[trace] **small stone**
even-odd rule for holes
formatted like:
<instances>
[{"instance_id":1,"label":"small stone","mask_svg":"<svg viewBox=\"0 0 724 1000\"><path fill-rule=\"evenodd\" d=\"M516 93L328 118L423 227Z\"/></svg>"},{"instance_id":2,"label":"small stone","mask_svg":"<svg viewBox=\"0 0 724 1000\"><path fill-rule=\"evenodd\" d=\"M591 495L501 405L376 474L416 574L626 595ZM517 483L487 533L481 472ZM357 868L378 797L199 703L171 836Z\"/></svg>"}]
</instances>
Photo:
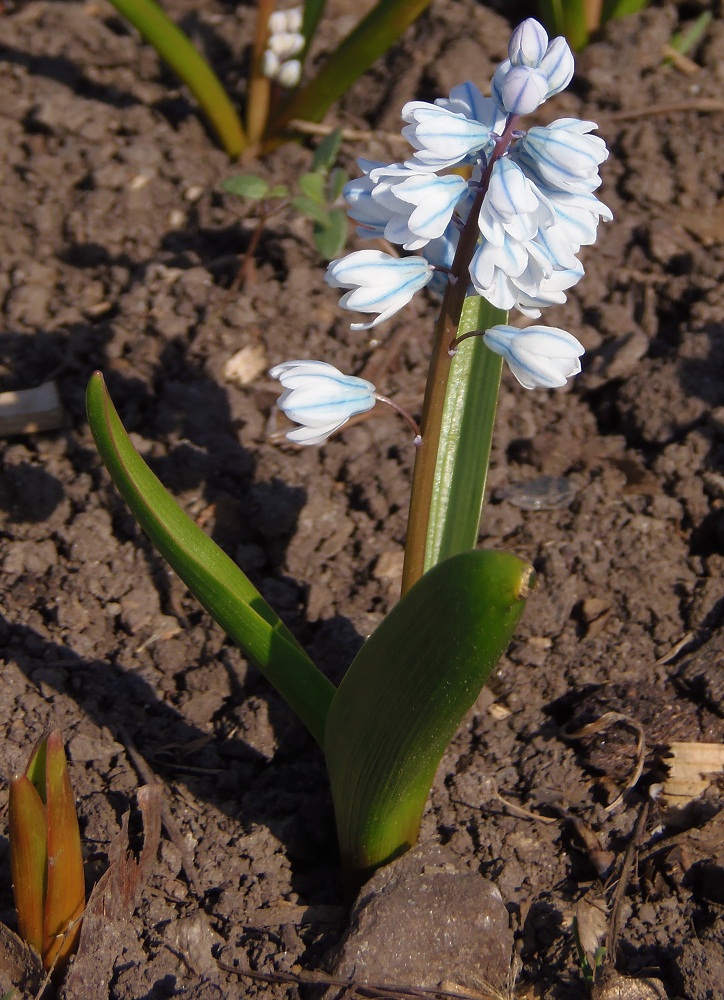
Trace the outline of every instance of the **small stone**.
<instances>
[{"instance_id":1,"label":"small stone","mask_svg":"<svg viewBox=\"0 0 724 1000\"><path fill-rule=\"evenodd\" d=\"M439 845L418 845L400 858L379 870L360 892L352 912L350 929L336 951L333 975L361 983L391 984L430 989L445 983L448 990L453 983L459 989L479 988L481 983L502 990L509 978L513 939L507 911L498 888L476 871L463 867L457 855Z\"/></svg>"},{"instance_id":2,"label":"small stone","mask_svg":"<svg viewBox=\"0 0 724 1000\"><path fill-rule=\"evenodd\" d=\"M268 368L268 360L264 347L260 344L250 344L242 348L229 358L224 366L223 373L225 380L240 385L246 385L252 382Z\"/></svg>"}]
</instances>

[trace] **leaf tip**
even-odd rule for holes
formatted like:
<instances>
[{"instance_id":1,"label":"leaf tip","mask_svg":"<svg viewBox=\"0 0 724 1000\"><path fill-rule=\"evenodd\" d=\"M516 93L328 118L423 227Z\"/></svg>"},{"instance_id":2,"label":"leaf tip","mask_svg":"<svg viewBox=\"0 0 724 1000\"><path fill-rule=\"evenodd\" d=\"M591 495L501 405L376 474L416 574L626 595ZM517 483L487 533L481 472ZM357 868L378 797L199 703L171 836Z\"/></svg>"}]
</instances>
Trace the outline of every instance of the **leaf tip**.
<instances>
[{"instance_id":1,"label":"leaf tip","mask_svg":"<svg viewBox=\"0 0 724 1000\"><path fill-rule=\"evenodd\" d=\"M537 585L537 575L534 569L531 565L526 565L523 569L521 575L517 594L517 598L522 601L526 600L535 589Z\"/></svg>"}]
</instances>

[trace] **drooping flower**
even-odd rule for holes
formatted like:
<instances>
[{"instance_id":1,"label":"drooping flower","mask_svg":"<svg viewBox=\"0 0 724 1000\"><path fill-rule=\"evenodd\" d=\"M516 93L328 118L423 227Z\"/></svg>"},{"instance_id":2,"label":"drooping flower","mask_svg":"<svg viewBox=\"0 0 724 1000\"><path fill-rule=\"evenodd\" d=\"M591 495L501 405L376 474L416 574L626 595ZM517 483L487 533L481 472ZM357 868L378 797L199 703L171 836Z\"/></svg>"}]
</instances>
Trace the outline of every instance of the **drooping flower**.
<instances>
[{"instance_id":1,"label":"drooping flower","mask_svg":"<svg viewBox=\"0 0 724 1000\"><path fill-rule=\"evenodd\" d=\"M330 286L350 289L341 297L340 306L354 311L379 314L370 322L352 324L351 329L369 329L390 317L410 301L415 292L429 283L433 274L433 266L423 257L415 256L398 258L384 252L372 249L357 251L343 258L330 262L324 279Z\"/></svg>"},{"instance_id":2,"label":"drooping flower","mask_svg":"<svg viewBox=\"0 0 724 1000\"><path fill-rule=\"evenodd\" d=\"M527 168L528 172L550 188L569 193L590 193L602 183L597 169L610 155L604 141L599 137L588 134L598 126L593 122L567 118L555 120L550 126L532 128L516 145L512 155L516 161Z\"/></svg>"},{"instance_id":3,"label":"drooping flower","mask_svg":"<svg viewBox=\"0 0 724 1000\"><path fill-rule=\"evenodd\" d=\"M414 250L419 249L432 239L439 238L445 231L461 198L466 194L468 187L466 179L456 174L440 175L429 171L413 170L402 164L392 164L388 167L376 167L370 173L370 179L374 184L372 199L392 213L391 221L385 229L385 236L391 241L402 245L404 249ZM400 234L410 233L412 238L405 242L394 237L395 221L398 217L402 223Z\"/></svg>"},{"instance_id":4,"label":"drooping flower","mask_svg":"<svg viewBox=\"0 0 724 1000\"><path fill-rule=\"evenodd\" d=\"M301 425L286 434L287 439L298 444L307 445L321 444L335 431L345 424L353 415L366 412L374 406L376 401L376 387L367 380L358 377L345 375L333 366L322 361L290 361L274 366L269 373L271 377L279 380L285 389L276 405L291 419Z\"/></svg>"},{"instance_id":5,"label":"drooping flower","mask_svg":"<svg viewBox=\"0 0 724 1000\"><path fill-rule=\"evenodd\" d=\"M431 170L445 169L466 161L467 157L484 149L491 143L491 130L486 124L434 104L423 102L409 102L402 108L402 119L409 123L402 130L402 134L417 151L406 163L414 167L420 167Z\"/></svg>"},{"instance_id":6,"label":"drooping flower","mask_svg":"<svg viewBox=\"0 0 724 1000\"><path fill-rule=\"evenodd\" d=\"M522 330L506 325L497 325L486 331L482 338L490 350L504 358L519 383L529 389L562 387L568 379L581 371L580 357L584 352L583 346L570 333L555 327L532 326Z\"/></svg>"}]
</instances>

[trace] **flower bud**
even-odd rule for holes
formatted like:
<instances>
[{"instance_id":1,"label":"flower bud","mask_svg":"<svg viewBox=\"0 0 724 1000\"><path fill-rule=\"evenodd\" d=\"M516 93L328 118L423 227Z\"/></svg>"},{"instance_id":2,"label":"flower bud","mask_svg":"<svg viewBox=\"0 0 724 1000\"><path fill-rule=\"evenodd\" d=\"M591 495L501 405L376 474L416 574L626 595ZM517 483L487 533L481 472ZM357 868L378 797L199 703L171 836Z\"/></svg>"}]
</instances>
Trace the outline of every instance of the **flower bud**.
<instances>
[{"instance_id":1,"label":"flower bud","mask_svg":"<svg viewBox=\"0 0 724 1000\"><path fill-rule=\"evenodd\" d=\"M533 18L527 18L512 33L508 47L508 53L510 61L513 66L525 66L537 68L546 52L548 45L548 36L541 24Z\"/></svg>"},{"instance_id":2,"label":"flower bud","mask_svg":"<svg viewBox=\"0 0 724 1000\"><path fill-rule=\"evenodd\" d=\"M341 297L340 307L365 313L380 313L375 319L367 323L352 324L351 329L369 329L384 321L408 303L416 291L428 284L434 272L432 266L425 258L418 256L398 258L384 252L370 249L357 251L330 263L324 279L331 286L351 289Z\"/></svg>"},{"instance_id":3,"label":"flower bud","mask_svg":"<svg viewBox=\"0 0 724 1000\"><path fill-rule=\"evenodd\" d=\"M580 357L584 352L583 346L570 334L559 328L535 326L522 330L506 325L498 325L486 331L482 338L490 350L504 358L517 380L526 388L551 388L564 386L567 379L581 371Z\"/></svg>"}]
</instances>

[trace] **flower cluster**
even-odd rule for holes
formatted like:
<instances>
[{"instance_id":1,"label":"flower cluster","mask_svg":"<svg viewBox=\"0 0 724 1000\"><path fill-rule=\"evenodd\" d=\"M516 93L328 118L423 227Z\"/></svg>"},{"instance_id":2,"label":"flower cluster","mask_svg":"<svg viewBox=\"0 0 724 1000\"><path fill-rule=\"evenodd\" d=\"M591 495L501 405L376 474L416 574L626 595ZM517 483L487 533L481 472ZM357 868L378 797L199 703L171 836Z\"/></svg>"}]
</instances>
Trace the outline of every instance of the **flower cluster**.
<instances>
[{"instance_id":1,"label":"flower cluster","mask_svg":"<svg viewBox=\"0 0 724 1000\"><path fill-rule=\"evenodd\" d=\"M593 194L600 185L599 167L609 154L603 139L591 134L596 123L566 117L522 132L518 116L532 112L568 85L573 75L573 56L564 38L549 39L541 24L529 17L511 34L507 59L496 69L488 98L471 81L453 88L449 96L431 103L414 101L402 107L403 134L413 149L406 161L389 164L367 160L358 161L363 176L346 184L343 191L360 238L383 238L410 254L400 257L378 250L362 250L330 263L325 278L329 285L345 289L340 306L372 317L352 325L352 329L371 329L398 311L425 285L442 293L452 274L501 311L515 309L535 320L546 306L564 303L567 291L585 274L577 253L595 240L600 219L611 220L612 212ZM580 370L581 345L569 332L537 325L522 331L504 324L482 332L488 348L503 356L519 382L527 388L560 386ZM472 250L465 260L455 259L463 231Z\"/></svg>"},{"instance_id":2,"label":"flower cluster","mask_svg":"<svg viewBox=\"0 0 724 1000\"><path fill-rule=\"evenodd\" d=\"M301 6L282 11L277 11L271 14L268 22L269 38L263 58L263 74L274 80L287 90L296 87L301 77L301 62L295 58L304 49L305 40L301 32L303 14Z\"/></svg>"},{"instance_id":3,"label":"flower cluster","mask_svg":"<svg viewBox=\"0 0 724 1000\"><path fill-rule=\"evenodd\" d=\"M600 184L598 169L609 153L602 139L591 134L596 124L565 118L521 134L514 127L517 115L530 112L570 83L574 59L564 38L549 41L543 27L529 18L514 31L509 44L509 56L494 73L491 98L485 98L473 83L462 84L434 104L413 101L403 107L404 134L415 150L405 162L389 165L361 160L362 178L347 183L344 192L361 238L380 237L417 253L419 282L432 283L433 270L425 271L424 260L437 268L450 268L460 233L474 207L478 214L478 244L469 269L472 288L499 309L515 308L535 319L545 306L565 302L565 292L585 273L576 255L582 246L594 243L599 218L612 219L611 211L592 194ZM379 285L377 301L367 288L364 311L380 313L363 327L375 326L411 298L410 283L397 289L391 279ZM340 273L351 270L350 257L330 263L326 280L333 285L341 284ZM341 305L355 309L354 295L347 294ZM474 196L484 182L486 188L482 203ZM390 269L396 257L386 256ZM384 264L380 258L374 280ZM456 173L441 173L455 167Z\"/></svg>"}]
</instances>

